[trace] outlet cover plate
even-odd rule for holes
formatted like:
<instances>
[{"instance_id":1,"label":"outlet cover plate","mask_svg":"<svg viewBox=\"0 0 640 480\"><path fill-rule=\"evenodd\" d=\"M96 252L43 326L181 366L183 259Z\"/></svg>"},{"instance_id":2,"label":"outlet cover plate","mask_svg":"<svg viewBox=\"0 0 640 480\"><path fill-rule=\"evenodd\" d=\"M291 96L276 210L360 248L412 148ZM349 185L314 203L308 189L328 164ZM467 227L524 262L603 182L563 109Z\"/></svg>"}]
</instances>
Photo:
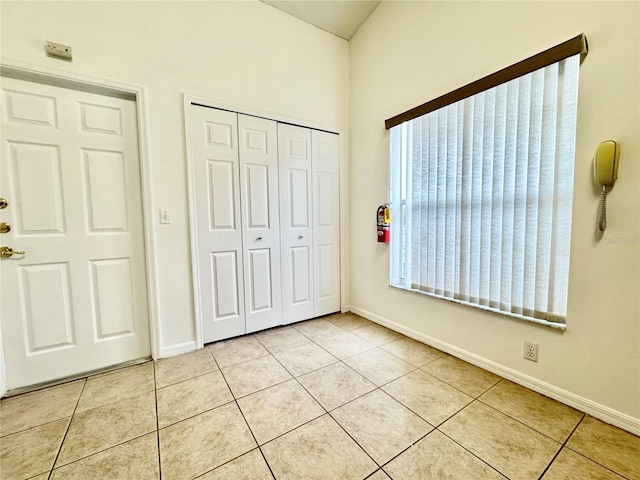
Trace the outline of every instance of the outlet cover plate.
<instances>
[{"instance_id":1,"label":"outlet cover plate","mask_svg":"<svg viewBox=\"0 0 640 480\"><path fill-rule=\"evenodd\" d=\"M538 344L533 343L525 341L524 344L523 357L528 360L535 362L537 362L538 356Z\"/></svg>"}]
</instances>

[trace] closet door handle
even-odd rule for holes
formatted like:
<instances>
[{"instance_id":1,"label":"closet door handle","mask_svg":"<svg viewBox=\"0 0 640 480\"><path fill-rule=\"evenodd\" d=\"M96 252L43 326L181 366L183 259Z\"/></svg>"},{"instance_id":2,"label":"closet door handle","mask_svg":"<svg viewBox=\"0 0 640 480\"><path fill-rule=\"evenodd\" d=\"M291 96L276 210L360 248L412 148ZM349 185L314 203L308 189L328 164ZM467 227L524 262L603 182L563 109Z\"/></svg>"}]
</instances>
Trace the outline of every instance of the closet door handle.
<instances>
[{"instance_id":1,"label":"closet door handle","mask_svg":"<svg viewBox=\"0 0 640 480\"><path fill-rule=\"evenodd\" d=\"M260 241L264 238L260 236L256 238L256 241Z\"/></svg>"},{"instance_id":2,"label":"closet door handle","mask_svg":"<svg viewBox=\"0 0 640 480\"><path fill-rule=\"evenodd\" d=\"M304 238L304 236L303 235L299 235L298 238L298 240L300 240Z\"/></svg>"}]
</instances>

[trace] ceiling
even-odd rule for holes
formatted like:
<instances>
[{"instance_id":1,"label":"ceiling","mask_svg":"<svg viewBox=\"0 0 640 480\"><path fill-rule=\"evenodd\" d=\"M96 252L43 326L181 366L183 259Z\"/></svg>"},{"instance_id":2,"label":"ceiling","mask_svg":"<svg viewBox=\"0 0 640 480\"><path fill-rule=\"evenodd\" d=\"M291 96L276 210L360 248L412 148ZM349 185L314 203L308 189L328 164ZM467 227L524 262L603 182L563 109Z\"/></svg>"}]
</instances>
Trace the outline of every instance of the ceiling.
<instances>
[{"instance_id":1,"label":"ceiling","mask_svg":"<svg viewBox=\"0 0 640 480\"><path fill-rule=\"evenodd\" d=\"M349 41L359 28L379 4L381 0L260 0L265 3L315 26L340 37Z\"/></svg>"}]
</instances>

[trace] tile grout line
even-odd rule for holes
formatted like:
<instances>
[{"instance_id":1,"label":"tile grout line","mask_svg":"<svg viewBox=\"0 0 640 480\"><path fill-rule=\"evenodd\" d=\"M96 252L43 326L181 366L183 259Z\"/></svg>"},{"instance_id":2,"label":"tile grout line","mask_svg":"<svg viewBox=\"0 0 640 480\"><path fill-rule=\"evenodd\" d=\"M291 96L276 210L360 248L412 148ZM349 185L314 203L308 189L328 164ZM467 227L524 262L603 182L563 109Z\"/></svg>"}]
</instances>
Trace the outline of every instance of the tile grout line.
<instances>
[{"instance_id":1,"label":"tile grout line","mask_svg":"<svg viewBox=\"0 0 640 480\"><path fill-rule=\"evenodd\" d=\"M460 447L477 459L483 463L503 477L507 479L509 478L506 475L478 455L473 452L443 431L440 428L442 425L450 420L455 416L468 407L476 401L479 401L478 398L474 398L473 400L464 406L435 427L433 431L437 431L446 437Z\"/></svg>"},{"instance_id":2,"label":"tile grout line","mask_svg":"<svg viewBox=\"0 0 640 480\"><path fill-rule=\"evenodd\" d=\"M253 438L257 448L262 456L274 480L275 476L259 444L251 427L238 403L238 399L231 389L231 388L218 363L212 350L210 350L213 359L220 372L223 379L232 396L234 402ZM200 477L221 467L247 454L256 449L252 448L252 449L239 455L220 465L200 475L196 478ZM226 405L232 401L223 404ZM277 384L284 383L285 382L281 382ZM258 339L255 339L260 343Z\"/></svg>"},{"instance_id":3,"label":"tile grout line","mask_svg":"<svg viewBox=\"0 0 640 480\"><path fill-rule=\"evenodd\" d=\"M618 476L627 479L627 477L621 473L617 472L603 464L579 452L574 450L570 447L566 445L578 428L582 423L587 416L587 414L581 411L582 415L581 418L562 444L560 448L556 453L545 469L542 473L539 479L543 478L547 471L553 464L557 458L560 454L565 448L596 464Z\"/></svg>"},{"instance_id":4,"label":"tile grout line","mask_svg":"<svg viewBox=\"0 0 640 480\"><path fill-rule=\"evenodd\" d=\"M334 418L331 412L368 394L381 389L376 386L376 388L357 397L337 407L332 410L327 410L305 387L305 386L300 383L297 378L294 377L298 383L320 406L325 412L324 414L304 424L297 427L291 431L295 430L327 414L339 427L373 462L378 468L373 472L365 478L367 478L375 473L375 472L382 467L378 463L357 441L350 433L346 431L344 427Z\"/></svg>"},{"instance_id":5,"label":"tile grout line","mask_svg":"<svg viewBox=\"0 0 640 480\"><path fill-rule=\"evenodd\" d=\"M338 358L325 349L319 344L314 340L300 332L298 332L308 338L310 342L314 344L336 358L337 358L337 362L332 363L329 366L339 362L343 364L352 371L374 385L375 387L374 389L356 397L342 404L331 410L327 410L305 386L301 384L297 377L293 376L289 370L271 353L270 353L274 358L297 382L325 411L331 418L358 446L379 468L369 476L373 475L377 471L383 468L362 446L356 439L352 437L350 433L346 431L342 425L335 419L331 413L332 412L369 394L378 390L379 390L391 398L416 416L424 421L433 428L429 432L418 439L410 445L404 449L387 462L382 465L385 465L387 464L392 460L403 453L428 435L437 429L437 427L435 427L430 423L411 409L394 397L387 392L382 389L382 387L392 382L410 374L433 362L442 358L441 356L437 357L426 363L421 367L417 367L414 365L407 362L401 358L383 349L382 350L405 362L414 367L414 369L380 386L379 386L354 369L354 368L344 362L347 359L365 353L374 349L379 348L383 345L389 344L401 339L402 338L395 339L381 345L375 346L371 349L343 358L345 359ZM289 433L315 420L320 417L317 417L313 419L298 426L293 429L278 436L265 443L268 443ZM328 367L326 366L305 373L299 376L300 377L321 369ZM476 398L469 395L464 392L461 392L472 398L472 400L469 404L473 402ZM461 410L467 406L468 404L457 411L452 416L456 414ZM452 417L450 416L442 422L441 421L440 425ZM431 376L434 376L427 372L423 372ZM265 390L272 387L267 387L261 390ZM450 385L449 384L443 381L444 384ZM436 377L433 377L441 381L442 381ZM490 468L494 468L492 467L489 465Z\"/></svg>"},{"instance_id":6,"label":"tile grout line","mask_svg":"<svg viewBox=\"0 0 640 480\"><path fill-rule=\"evenodd\" d=\"M113 444L89 454L76 459L57 468L61 468L70 465L99 454L111 449L125 444L143 437L153 432L147 432L142 434L118 443ZM80 415L90 411L118 402L116 401L112 402L79 412L77 410L82 394L86 386L87 381L91 378L91 376L85 377L85 383L79 397L72 415L72 421L76 414ZM62 448L62 444L54 461L54 467ZM71 424L71 420L70 423L62 443L64 443ZM141 394L151 393L149 390L136 395L143 395ZM50 475L53 473L53 466ZM122 367L126 369L131 367ZM132 398L133 397L128 397L125 399ZM155 374L155 368L154 370L154 376Z\"/></svg>"},{"instance_id":7,"label":"tile grout line","mask_svg":"<svg viewBox=\"0 0 640 480\"><path fill-rule=\"evenodd\" d=\"M380 467L382 469L394 460L419 442L424 439L435 431L437 431L445 436L469 453L505 478L507 477L484 460L476 455L465 447L449 436L444 432L440 430L440 426L441 426L477 400L477 397L472 397L471 401L459 409L437 425L435 426L408 406L381 388L379 387L380 390L415 415L420 418L433 428L431 430L419 438L410 445L394 456ZM389 474L385 471L387 475Z\"/></svg>"},{"instance_id":8,"label":"tile grout line","mask_svg":"<svg viewBox=\"0 0 640 480\"><path fill-rule=\"evenodd\" d=\"M86 385L88 377L85 377L83 383L82 388L79 395L70 418L69 423L65 431L65 433L59 447L56 455L53 462L47 478L50 479L52 475L63 446L70 429L73 420L78 406Z\"/></svg>"},{"instance_id":9,"label":"tile grout line","mask_svg":"<svg viewBox=\"0 0 640 480\"><path fill-rule=\"evenodd\" d=\"M432 377L448 386L476 400L494 387L502 381L501 377L497 382L489 387L481 393L479 395L475 396L462 390L458 387L443 379L423 369L427 366L445 357L440 357L433 360L418 368L420 370L426 374Z\"/></svg>"},{"instance_id":10,"label":"tile grout line","mask_svg":"<svg viewBox=\"0 0 640 480\"><path fill-rule=\"evenodd\" d=\"M421 369L423 367L416 367L400 357L394 355L395 357L408 363L415 368L411 371L404 374L384 384L379 386L368 379L344 362L344 360L358 355L367 351L338 360L377 387L373 390L365 393L327 412L331 417L342 429L374 462L378 466L378 470L374 471L368 478L374 474L379 470L382 470L389 478L393 478L382 468L396 458L437 429L437 428L419 414L396 398L392 395L385 391L382 387L389 384L414 372ZM330 413L365 396L376 391L377 389L392 399L429 425L432 429L405 448L386 462L379 464L364 448L358 441L349 434L339 422ZM396 339L381 345L392 343L401 339ZM429 362L424 365L426 365L438 359L437 358ZM374 347L379 349L382 345ZM452 416L458 413L461 409L452 415ZM389 353L393 356L392 352L386 352ZM463 407L464 409L468 404ZM449 419L449 416L445 421Z\"/></svg>"},{"instance_id":11,"label":"tile grout line","mask_svg":"<svg viewBox=\"0 0 640 480\"><path fill-rule=\"evenodd\" d=\"M492 470L501 476L508 480L509 478L495 467L479 456L451 437L444 432L438 429L433 429L436 430L468 453L481 462L486 465Z\"/></svg>"},{"instance_id":12,"label":"tile grout line","mask_svg":"<svg viewBox=\"0 0 640 480\"><path fill-rule=\"evenodd\" d=\"M582 422L585 417L584 413L576 425L572 430L565 440L560 446L558 450L554 455L542 472L538 478L542 479L548 470L555 461L561 452L564 448L566 444L573 434L577 429Z\"/></svg>"},{"instance_id":13,"label":"tile grout line","mask_svg":"<svg viewBox=\"0 0 640 480\"><path fill-rule=\"evenodd\" d=\"M273 479L275 480L276 478L271 466L267 460L265 455L261 447L262 446L258 446L258 450L260 453L271 474Z\"/></svg>"},{"instance_id":14,"label":"tile grout line","mask_svg":"<svg viewBox=\"0 0 640 480\"><path fill-rule=\"evenodd\" d=\"M378 468L365 478L368 478L382 468L381 466L363 447L334 417L331 412L358 399L378 390L379 390L386 394L382 389L348 365L344 363L343 359L338 359L338 361L330 365L340 362L360 376L374 385L374 389L346 402L331 410L327 410L318 400L298 379L298 377L293 377L300 386L315 400L326 413L309 421L275 438L283 436L325 415L328 415L351 439L373 462ZM316 343L314 340L310 339L312 343L324 350L323 347ZM308 372L299 376L302 376L312 372ZM281 364L283 368L287 369L285 366ZM322 367L319 369L313 371L316 371L326 367ZM329 351L328 353L333 356ZM271 441L276 440L274 439L270 440ZM287 370L287 372L292 373Z\"/></svg>"},{"instance_id":15,"label":"tile grout line","mask_svg":"<svg viewBox=\"0 0 640 480\"><path fill-rule=\"evenodd\" d=\"M74 416L77 412L77 414L81 414L116 403L125 399L140 395L151 392L151 390L147 390L145 391L141 391L136 394L130 395L124 398L120 398L108 402L103 404L99 404L90 408L78 412L77 409L80 405L80 401L79 400L74 411ZM88 376L79 378L73 381L85 380L85 384L83 387L83 392L87 382L93 378L102 377L117 373L122 370L129 368L135 368L148 363L152 363L154 361L148 361L146 362L122 368L115 371L112 371L95 375L88 375ZM53 388L59 387L56 384ZM152 364L151 366L153 370L155 370ZM45 423L51 423L50 421Z\"/></svg>"},{"instance_id":16,"label":"tile grout line","mask_svg":"<svg viewBox=\"0 0 640 480\"><path fill-rule=\"evenodd\" d=\"M219 370L214 370L212 371L206 372L201 374L193 375L195 376L191 377L172 383L159 387L155 386L155 390L161 390L178 385L185 382L208 375L212 373L214 373ZM154 367L154 372L155 372L155 368ZM154 379L155 377L155 373L154 374Z\"/></svg>"},{"instance_id":17,"label":"tile grout line","mask_svg":"<svg viewBox=\"0 0 640 480\"><path fill-rule=\"evenodd\" d=\"M626 476L599 462L572 448L568 446L563 446L563 450L565 448L585 459L596 464L618 476L626 480L633 480ZM586 419L587 414L585 414ZM568 438L567 441L568 443Z\"/></svg>"},{"instance_id":18,"label":"tile grout line","mask_svg":"<svg viewBox=\"0 0 640 480\"><path fill-rule=\"evenodd\" d=\"M328 415L339 427L341 429L351 438L354 442L373 462L378 468L373 472L365 478L367 478L375 473L381 467L362 446L348 433L340 423L336 421L336 420L331 414L329 410L327 410L325 406L320 403L312 393L308 391L306 387L299 381L297 377L292 376L293 378L308 395L323 409L325 413L306 422L301 425L299 425L293 429L278 436L265 443L269 443L277 439L310 423L324 416L324 415ZM274 357L287 372L291 374L286 368L286 367L279 362L278 359ZM377 385L375 389L364 394L359 397L358 398L378 389ZM310 339L312 343L313 343L322 348L322 347L315 342L315 341ZM344 364L339 358L338 361ZM349 369L349 366L345 364ZM325 368L324 366L320 368ZM360 374L357 371L356 373ZM334 363L330 365L334 365ZM350 400L352 401L356 399ZM266 462L266 456L265 459ZM306 372L309 373L311 372ZM346 402L349 403L351 402ZM340 407L335 407L338 408ZM275 474L274 477L275 479Z\"/></svg>"},{"instance_id":19,"label":"tile grout line","mask_svg":"<svg viewBox=\"0 0 640 480\"><path fill-rule=\"evenodd\" d=\"M267 354L260 356L256 358L262 358L268 356L270 356L292 377L288 379L269 386L246 395L240 397L236 397L231 388L214 355L212 350L209 349L210 353L219 369L228 388L232 395L233 399L241 413L246 424L251 432L258 449L259 449L270 471L275 479L275 474L274 474L270 464L267 460L262 449L262 445L258 443L252 430L238 403L238 400L268 389L287 382L291 380L295 380L305 391L322 409L324 413L294 428L275 437L264 443L264 445L273 441L321 417L325 415L329 415L335 422L335 419L330 414L328 410L318 402L318 401L298 380L274 355L259 338L252 334L251 336L257 340L267 351ZM354 370L350 366L345 364L341 359L336 359L336 361L330 365L340 362L344 364L348 368L368 381L370 381L358 372ZM228 461L207 472L206 472L199 476L205 475L205 474L218 468L223 465L233 461L240 457L244 455L249 452L244 452L243 454ZM300 334L306 337L309 341L309 343L312 343L324 350L320 345L316 343L313 339L294 329L296 331ZM356 444L360 448L364 451L367 456L371 457L353 437L345 431L345 432ZM371 382L376 388L375 389L357 397L359 398L380 388ZM245 363L256 359L246 360L248 361L238 363L238 364L229 366L228 368ZM344 428L336 421L341 429L344 430ZM313 371L319 370L326 367L321 367ZM377 463L372 457L372 461L377 465ZM312 372L306 372L305 374L299 375L301 376ZM357 399L353 399L346 403L348 403ZM215 408L206 411L210 411L218 407L213 407ZM192 416L188 418L192 418L197 415ZM225 405L231 402L232 401L225 403ZM377 472L380 467L378 466ZM375 345L373 348L377 348ZM290 348L296 348L295 346ZM332 354L331 356L335 358ZM281 351L288 350L286 349ZM182 421L186 419L180 420ZM372 474L376 472L374 471Z\"/></svg>"},{"instance_id":20,"label":"tile grout line","mask_svg":"<svg viewBox=\"0 0 640 480\"><path fill-rule=\"evenodd\" d=\"M504 412L493 406L484 402L479 397L474 399L483 405L501 414L522 425L549 439L558 444L563 445L561 442L551 437L547 434L538 430L538 429L532 426L527 424L523 421L509 414ZM578 422L578 424L582 422L582 417ZM577 410L580 413L584 416L584 412L581 412Z\"/></svg>"}]
</instances>

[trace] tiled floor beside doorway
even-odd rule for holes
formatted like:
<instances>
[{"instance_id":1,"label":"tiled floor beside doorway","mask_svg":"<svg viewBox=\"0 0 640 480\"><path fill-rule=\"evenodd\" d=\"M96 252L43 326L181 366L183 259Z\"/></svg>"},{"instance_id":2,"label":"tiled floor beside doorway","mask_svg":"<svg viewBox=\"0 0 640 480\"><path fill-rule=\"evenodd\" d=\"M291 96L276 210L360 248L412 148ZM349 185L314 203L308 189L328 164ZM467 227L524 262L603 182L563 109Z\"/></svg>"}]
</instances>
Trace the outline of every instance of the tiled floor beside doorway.
<instances>
[{"instance_id":1,"label":"tiled floor beside doorway","mask_svg":"<svg viewBox=\"0 0 640 480\"><path fill-rule=\"evenodd\" d=\"M640 438L357 316L343 313L221 342L189 354L127 368L3 400L0 405L0 479L49 479L274 479L389 480L441 478L480 479L640 479Z\"/></svg>"}]
</instances>

